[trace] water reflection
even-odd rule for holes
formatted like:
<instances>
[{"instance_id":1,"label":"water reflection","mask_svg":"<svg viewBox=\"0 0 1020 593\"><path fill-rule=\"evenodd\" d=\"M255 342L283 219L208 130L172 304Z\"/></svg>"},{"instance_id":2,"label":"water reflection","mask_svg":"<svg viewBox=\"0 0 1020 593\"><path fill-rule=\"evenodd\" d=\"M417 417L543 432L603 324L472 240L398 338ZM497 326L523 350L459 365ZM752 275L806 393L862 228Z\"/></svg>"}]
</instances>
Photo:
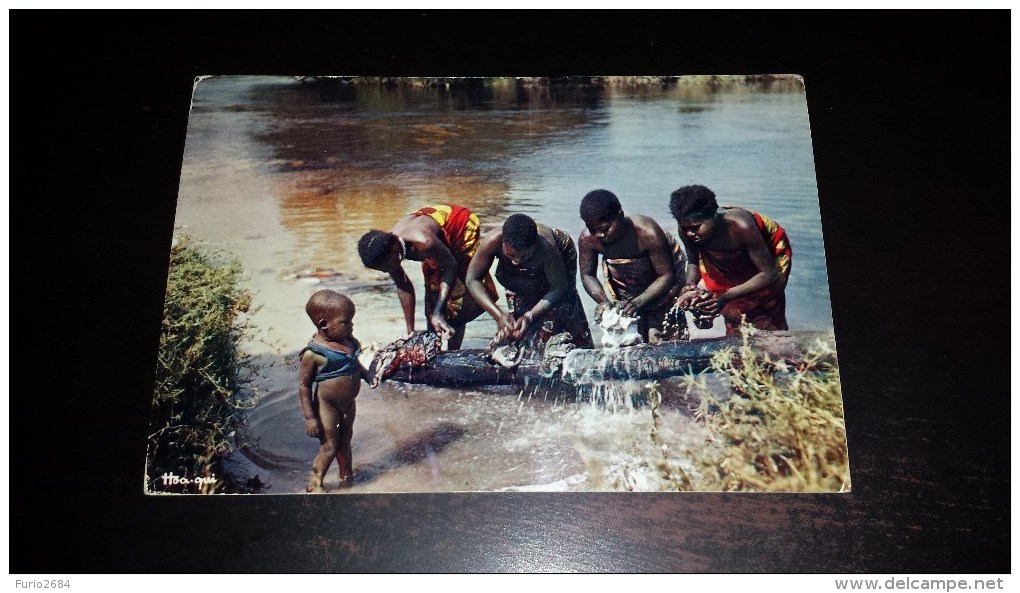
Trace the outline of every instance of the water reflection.
<instances>
[{"instance_id":1,"label":"water reflection","mask_svg":"<svg viewBox=\"0 0 1020 593\"><path fill-rule=\"evenodd\" d=\"M367 112L392 112L411 111L425 104L430 110L443 111L487 110L567 107L598 108L606 90L604 86L590 83L590 78L575 79L487 78L356 79L349 77L310 77L301 81L300 90L314 92L320 102L336 106L345 105Z\"/></svg>"},{"instance_id":2,"label":"water reflection","mask_svg":"<svg viewBox=\"0 0 1020 593\"><path fill-rule=\"evenodd\" d=\"M373 170L380 174L423 173L433 175L463 170L465 163L480 165L487 171L518 150L556 140L565 142L577 137L577 132L598 122L601 90L586 88L528 87L519 89L511 82L496 84L474 83L449 89L401 85L394 87L326 81L312 87L288 86L285 108L277 110L272 128L258 138L272 148L283 169L331 169L352 166ZM308 95L322 96L320 85L334 85L343 88L343 102L330 100L314 101Z\"/></svg>"},{"instance_id":3,"label":"water reflection","mask_svg":"<svg viewBox=\"0 0 1020 593\"><path fill-rule=\"evenodd\" d=\"M554 143L575 141L587 126L598 125L601 90L577 86L520 85L511 80L488 83L475 78L449 87L354 84L344 79L319 79L303 85L288 85L287 100L274 114L272 126L255 138L270 148L283 181L278 199L282 225L293 231L307 257L299 267L336 266L342 269L363 271L352 249L363 232L372 228L388 229L398 216L431 202L448 202L466 206L491 225L508 209L515 173L505 165L514 155ZM264 97L268 91L262 86L255 93Z\"/></svg>"},{"instance_id":4,"label":"water reflection","mask_svg":"<svg viewBox=\"0 0 1020 593\"><path fill-rule=\"evenodd\" d=\"M291 172L279 200L281 224L293 233L303 257L296 268L333 267L349 272L354 278L372 277L375 273L363 267L356 251L357 240L369 229L389 229L398 217L432 200L445 201L460 204L482 214L486 213L490 204L505 203L509 195L509 185L505 182L490 180L477 176L448 176L424 179L411 179L405 176L385 176L376 171L353 167L329 171L317 170ZM427 185L430 191L425 193L421 185Z\"/></svg>"}]
</instances>

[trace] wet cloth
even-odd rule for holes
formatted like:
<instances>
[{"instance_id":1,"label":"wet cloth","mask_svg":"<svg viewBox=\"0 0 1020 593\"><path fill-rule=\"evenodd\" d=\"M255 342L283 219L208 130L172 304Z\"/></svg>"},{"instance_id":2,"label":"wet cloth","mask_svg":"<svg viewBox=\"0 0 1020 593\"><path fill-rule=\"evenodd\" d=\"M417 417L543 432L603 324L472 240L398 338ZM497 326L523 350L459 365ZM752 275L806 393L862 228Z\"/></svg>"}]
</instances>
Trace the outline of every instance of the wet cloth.
<instances>
[{"instance_id":1,"label":"wet cloth","mask_svg":"<svg viewBox=\"0 0 1020 593\"><path fill-rule=\"evenodd\" d=\"M667 341L687 339L686 319L682 316L674 316L673 323L665 324L667 316L680 293L686 274L686 258L679 242L671 234L666 233L667 245L674 270L675 281L673 287L663 295L654 301L646 304L639 312L638 332L647 337L649 342ZM608 293L617 301L624 300L628 301L642 294L658 277L650 257L646 256L638 258L603 258L604 285Z\"/></svg>"},{"instance_id":2,"label":"wet cloth","mask_svg":"<svg viewBox=\"0 0 1020 593\"><path fill-rule=\"evenodd\" d=\"M480 226L478 217L466 208L454 205L430 205L409 213L414 216L428 216L437 222L441 228L441 235L444 243L454 256L457 263L456 279L450 289L445 306L444 315L448 323L454 325L463 324L472 319L457 319L468 295L465 279L470 261L478 246ZM425 308L428 316L433 312L437 301L443 274L437 262L427 259L421 263L425 282ZM495 285L491 276L487 271L482 282L490 298L495 302L498 297ZM480 307L475 316L481 312Z\"/></svg>"},{"instance_id":3,"label":"wet cloth","mask_svg":"<svg viewBox=\"0 0 1020 593\"><path fill-rule=\"evenodd\" d=\"M589 325L576 287L577 253L572 239L568 234L558 229L551 229L555 239L556 247L561 255L569 277L569 288L549 310L533 322L536 329L533 336L534 345L544 344L551 336L568 331L575 346L582 348L593 348L593 343ZM506 290L509 310L515 318L519 318L534 307L550 289L543 265L531 268L512 265L506 257L499 257L495 277Z\"/></svg>"},{"instance_id":4,"label":"wet cloth","mask_svg":"<svg viewBox=\"0 0 1020 593\"><path fill-rule=\"evenodd\" d=\"M771 286L750 295L728 302L722 312L728 327L739 325L741 316L746 316L747 322L761 329L788 329L785 313L785 286L791 272L792 258L792 249L785 231L781 226L763 214L752 212L759 229L774 258L782 279ZM699 268L705 289L715 293L721 293L745 282L759 272L757 268L746 252L727 253L715 252L699 252Z\"/></svg>"},{"instance_id":5,"label":"wet cloth","mask_svg":"<svg viewBox=\"0 0 1020 593\"><path fill-rule=\"evenodd\" d=\"M609 309L603 313L599 326L604 330L601 342L603 347L610 348L616 348L634 345L641 343L643 339L638 330L638 318L622 315L617 309Z\"/></svg>"},{"instance_id":6,"label":"wet cloth","mask_svg":"<svg viewBox=\"0 0 1020 593\"><path fill-rule=\"evenodd\" d=\"M441 350L441 337L434 331L416 331L405 337L396 340L377 351L368 369L369 374L379 381L387 379L402 367L419 368L427 366L434 360Z\"/></svg>"}]
</instances>

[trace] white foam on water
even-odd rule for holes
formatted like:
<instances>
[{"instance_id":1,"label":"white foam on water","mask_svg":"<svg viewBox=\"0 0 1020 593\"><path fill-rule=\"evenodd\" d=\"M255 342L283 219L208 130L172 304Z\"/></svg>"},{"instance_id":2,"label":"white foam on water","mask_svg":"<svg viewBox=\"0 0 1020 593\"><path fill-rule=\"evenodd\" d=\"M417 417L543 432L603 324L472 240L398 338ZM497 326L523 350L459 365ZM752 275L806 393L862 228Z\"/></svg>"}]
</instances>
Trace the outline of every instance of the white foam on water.
<instances>
[{"instance_id":1,"label":"white foam on water","mask_svg":"<svg viewBox=\"0 0 1020 593\"><path fill-rule=\"evenodd\" d=\"M643 341L638 330L638 318L623 315L615 309L611 309L604 312L599 324L603 331L601 343L605 348L616 348L638 344Z\"/></svg>"}]
</instances>

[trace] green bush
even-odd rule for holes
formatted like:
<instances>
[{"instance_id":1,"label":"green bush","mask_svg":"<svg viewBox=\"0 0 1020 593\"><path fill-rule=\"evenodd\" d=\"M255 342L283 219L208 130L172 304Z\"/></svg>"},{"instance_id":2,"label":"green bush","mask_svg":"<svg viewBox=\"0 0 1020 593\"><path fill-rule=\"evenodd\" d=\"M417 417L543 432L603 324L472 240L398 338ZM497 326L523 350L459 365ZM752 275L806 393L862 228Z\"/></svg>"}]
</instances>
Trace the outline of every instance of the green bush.
<instances>
[{"instance_id":1,"label":"green bush","mask_svg":"<svg viewBox=\"0 0 1020 593\"><path fill-rule=\"evenodd\" d=\"M218 263L184 239L172 248L158 357L146 468L146 492L235 492L244 490L223 471L222 462L234 449L235 437L244 424L244 410L250 407L250 397L241 391L246 381L239 375L247 360L237 346L247 330L237 317L249 308L252 296L241 285L242 268L236 260ZM191 486L170 485L163 476L168 473L191 481Z\"/></svg>"},{"instance_id":2,"label":"green bush","mask_svg":"<svg viewBox=\"0 0 1020 593\"><path fill-rule=\"evenodd\" d=\"M742 329L744 339L741 348L716 353L711 368L727 378L731 394L723 398L701 387L692 378L690 384L701 397L698 415L722 443L717 453L704 456L697 460L702 479L695 489L702 490L747 491L826 492L849 490L849 472L839 373L835 364L831 363L831 345L820 343L797 361L776 361L750 347L747 339L754 330L745 324Z\"/></svg>"}]
</instances>

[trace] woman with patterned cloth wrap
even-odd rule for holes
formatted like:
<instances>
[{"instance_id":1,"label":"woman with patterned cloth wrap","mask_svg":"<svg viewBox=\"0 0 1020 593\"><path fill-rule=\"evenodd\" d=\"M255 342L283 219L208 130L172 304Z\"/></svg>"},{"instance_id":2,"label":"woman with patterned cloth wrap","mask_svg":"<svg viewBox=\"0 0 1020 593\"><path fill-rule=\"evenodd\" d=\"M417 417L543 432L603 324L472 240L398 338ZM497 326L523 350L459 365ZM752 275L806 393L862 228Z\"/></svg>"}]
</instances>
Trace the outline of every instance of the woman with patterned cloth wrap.
<instances>
[{"instance_id":1,"label":"woman with patterned cloth wrap","mask_svg":"<svg viewBox=\"0 0 1020 593\"><path fill-rule=\"evenodd\" d=\"M363 235L358 245L359 254L365 267L389 273L394 282L403 311L408 335L414 331L415 315L415 289L401 267L403 260L421 261L425 282L425 302L427 325L430 330L448 335L448 350L458 350L463 340L466 323L478 317L483 311L468 292L465 283L468 266L478 246L480 227L478 217L467 209L457 205L431 205L419 209L399 219L390 231L371 230ZM492 299L498 298L493 279L487 273L482 280L485 294Z\"/></svg>"},{"instance_id":2,"label":"woman with patterned cloth wrap","mask_svg":"<svg viewBox=\"0 0 1020 593\"><path fill-rule=\"evenodd\" d=\"M675 218L689 258L687 284L678 300L680 307L692 307L707 315L723 315L729 333L733 334L743 318L756 328L768 330L787 330L788 326L785 314L785 289L791 271L792 249L785 229L763 214L736 207L719 207L714 193L704 185L683 186L671 194L670 209Z\"/></svg>"},{"instance_id":3,"label":"woman with patterned cloth wrap","mask_svg":"<svg viewBox=\"0 0 1020 593\"><path fill-rule=\"evenodd\" d=\"M685 319L680 311L671 309L678 298L685 276L686 260L678 242L652 218L639 214L625 215L618 199L612 192L600 189L589 192L582 200L579 210L585 225L578 241L581 278L583 286L596 303L595 320L600 321L604 312L612 306L628 317L638 316L638 331L644 341L651 343L688 339L688 333ZM597 278L598 258L602 255L604 284Z\"/></svg>"}]
</instances>

